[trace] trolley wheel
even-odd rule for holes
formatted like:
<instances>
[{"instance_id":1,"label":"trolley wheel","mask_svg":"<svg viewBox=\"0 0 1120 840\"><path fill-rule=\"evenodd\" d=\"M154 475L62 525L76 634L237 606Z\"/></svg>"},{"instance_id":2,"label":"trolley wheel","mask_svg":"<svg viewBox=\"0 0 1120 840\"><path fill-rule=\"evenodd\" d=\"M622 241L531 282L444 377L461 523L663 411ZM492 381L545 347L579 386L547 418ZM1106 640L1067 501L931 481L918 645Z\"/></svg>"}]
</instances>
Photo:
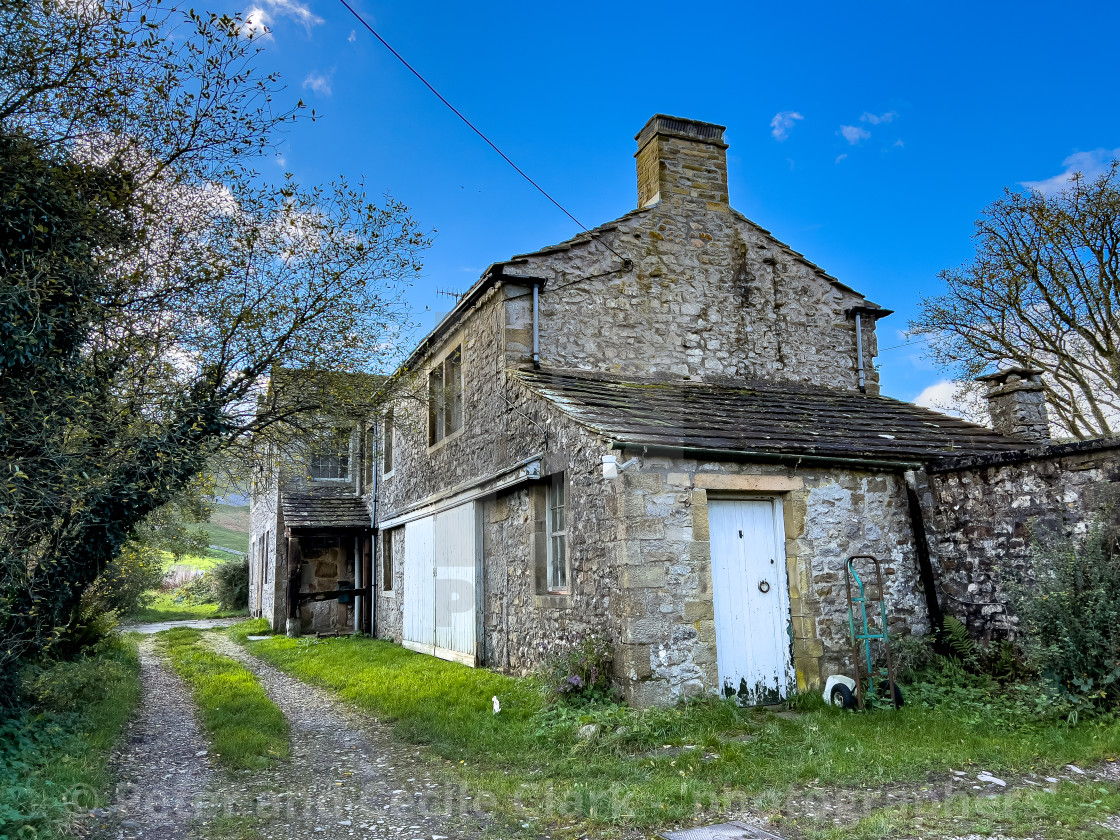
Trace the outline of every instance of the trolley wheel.
<instances>
[{"instance_id":1,"label":"trolley wheel","mask_svg":"<svg viewBox=\"0 0 1120 840\"><path fill-rule=\"evenodd\" d=\"M889 682L885 680L880 683L880 692L883 697L891 696L892 703L895 709L901 708L904 704L902 693L896 682L893 686L893 692L890 690L891 686Z\"/></svg>"},{"instance_id":2,"label":"trolley wheel","mask_svg":"<svg viewBox=\"0 0 1120 840\"><path fill-rule=\"evenodd\" d=\"M856 706L856 701L851 690L846 685L838 684L833 686L829 696L831 705L839 708L848 709L854 709Z\"/></svg>"}]
</instances>

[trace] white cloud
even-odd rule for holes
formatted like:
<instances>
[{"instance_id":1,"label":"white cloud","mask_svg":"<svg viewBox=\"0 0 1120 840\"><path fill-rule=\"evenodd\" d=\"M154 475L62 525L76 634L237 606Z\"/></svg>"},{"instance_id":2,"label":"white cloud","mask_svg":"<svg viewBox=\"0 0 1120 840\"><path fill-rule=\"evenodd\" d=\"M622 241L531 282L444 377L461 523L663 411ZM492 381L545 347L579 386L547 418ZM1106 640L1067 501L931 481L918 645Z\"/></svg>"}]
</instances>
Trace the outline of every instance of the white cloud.
<instances>
[{"instance_id":1,"label":"white cloud","mask_svg":"<svg viewBox=\"0 0 1120 840\"><path fill-rule=\"evenodd\" d=\"M290 18L302 24L308 32L314 26L325 22L322 18L312 12L309 6L296 0L261 0L262 5L253 7L244 15L244 22L238 33L243 37L268 37L271 33L270 22L278 18Z\"/></svg>"},{"instance_id":2,"label":"white cloud","mask_svg":"<svg viewBox=\"0 0 1120 840\"><path fill-rule=\"evenodd\" d=\"M1120 148L1109 150L1104 148L1086 152L1077 152L1069 156L1063 161L1064 171L1047 179L1038 181L1023 181L1020 185L1047 195L1053 194L1067 188L1069 180L1075 173L1080 172L1088 179L1094 179L1106 171L1111 160L1120 158Z\"/></svg>"},{"instance_id":3,"label":"white cloud","mask_svg":"<svg viewBox=\"0 0 1120 840\"><path fill-rule=\"evenodd\" d=\"M858 126L851 126L845 125L840 127L840 133L850 145L856 145L867 139L871 136L870 132Z\"/></svg>"},{"instance_id":4,"label":"white cloud","mask_svg":"<svg viewBox=\"0 0 1120 840\"><path fill-rule=\"evenodd\" d=\"M869 112L864 112L860 119L863 122L867 122L873 125L878 125L882 123L890 123L898 116L897 112L890 111L880 115L876 115Z\"/></svg>"},{"instance_id":5,"label":"white cloud","mask_svg":"<svg viewBox=\"0 0 1120 840\"><path fill-rule=\"evenodd\" d=\"M239 31L240 37L249 38L265 38L270 37L270 29L268 25L269 16L261 7L253 7L245 14L243 23Z\"/></svg>"},{"instance_id":6,"label":"white cloud","mask_svg":"<svg viewBox=\"0 0 1120 840\"><path fill-rule=\"evenodd\" d=\"M785 140L795 126L796 122L804 119L803 115L795 111L783 111L776 114L770 122L772 136L779 142Z\"/></svg>"},{"instance_id":7,"label":"white cloud","mask_svg":"<svg viewBox=\"0 0 1120 840\"><path fill-rule=\"evenodd\" d=\"M848 157L848 153L844 153L839 155L835 158L834 163L839 163Z\"/></svg>"},{"instance_id":8,"label":"white cloud","mask_svg":"<svg viewBox=\"0 0 1120 840\"><path fill-rule=\"evenodd\" d=\"M329 96L332 92L330 76L325 75L312 71L303 82L303 88L311 90L318 94Z\"/></svg>"},{"instance_id":9,"label":"white cloud","mask_svg":"<svg viewBox=\"0 0 1120 840\"><path fill-rule=\"evenodd\" d=\"M894 142L893 147L901 148L905 148L904 142L900 139L898 139Z\"/></svg>"},{"instance_id":10,"label":"white cloud","mask_svg":"<svg viewBox=\"0 0 1120 840\"><path fill-rule=\"evenodd\" d=\"M347 39L351 44L357 40L356 31L352 29Z\"/></svg>"},{"instance_id":11,"label":"white cloud","mask_svg":"<svg viewBox=\"0 0 1120 840\"><path fill-rule=\"evenodd\" d=\"M324 20L312 12L308 5L301 3L296 0L263 0L272 13L278 16L289 17L303 24L308 30L315 25L322 24Z\"/></svg>"},{"instance_id":12,"label":"white cloud","mask_svg":"<svg viewBox=\"0 0 1120 840\"><path fill-rule=\"evenodd\" d=\"M941 380L923 389L913 401L916 405L941 411L956 416L960 416L960 412L955 407L958 402L958 385L946 380Z\"/></svg>"}]
</instances>

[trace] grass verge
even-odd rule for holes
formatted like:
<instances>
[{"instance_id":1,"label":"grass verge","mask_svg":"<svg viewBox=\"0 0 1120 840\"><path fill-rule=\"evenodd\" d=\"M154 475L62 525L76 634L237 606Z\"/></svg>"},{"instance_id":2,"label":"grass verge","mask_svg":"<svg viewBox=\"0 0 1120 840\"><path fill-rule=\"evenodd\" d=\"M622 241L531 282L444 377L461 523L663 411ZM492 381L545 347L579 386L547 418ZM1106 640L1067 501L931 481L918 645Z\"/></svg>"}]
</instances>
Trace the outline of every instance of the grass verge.
<instances>
[{"instance_id":1,"label":"grass verge","mask_svg":"<svg viewBox=\"0 0 1120 840\"><path fill-rule=\"evenodd\" d=\"M117 637L99 645L95 652L71 662L51 663L25 673L24 713L0 720L0 837L68 838L79 817L93 807L102 806L111 781L108 765L109 754L141 695L138 661L134 642Z\"/></svg>"},{"instance_id":2,"label":"grass verge","mask_svg":"<svg viewBox=\"0 0 1120 840\"><path fill-rule=\"evenodd\" d=\"M160 648L167 656L173 668L189 685L215 756L231 769L260 769L289 756L289 726L283 714L269 699L256 677L245 667L231 658L219 655L206 646L198 630L178 628L161 632L157 637Z\"/></svg>"},{"instance_id":3,"label":"grass verge","mask_svg":"<svg viewBox=\"0 0 1120 840\"><path fill-rule=\"evenodd\" d=\"M1120 795L1114 785L1065 782L1051 789L1014 790L1005 795L992 798L954 796L943 801L917 804L879 810L852 825L821 827L806 825L794 829L807 840L878 840L885 837L997 836L1010 837L1044 837L1050 840L1114 840L1116 833L1100 823L1120 810Z\"/></svg>"},{"instance_id":4,"label":"grass verge","mask_svg":"<svg viewBox=\"0 0 1120 840\"><path fill-rule=\"evenodd\" d=\"M972 710L957 717L951 710L909 706L897 712L845 713L805 697L801 713L791 720L711 698L673 709L635 710L614 705L576 709L547 706L531 680L521 680L416 654L392 644L368 639L295 640L279 637L248 643L246 634L265 631L261 621L238 624L231 633L255 654L302 680L329 688L343 698L393 724L399 738L428 746L435 755L455 765L460 776L512 817L645 827L688 822L698 814L763 808L778 792L810 783L850 788L927 781L931 776L969 767L1009 775L1050 770L1074 762L1091 762L1120 755L1120 724L1008 727ZM589 722L599 728L594 738L579 739L577 731ZM500 698L502 713L492 714L492 696Z\"/></svg>"}]
</instances>

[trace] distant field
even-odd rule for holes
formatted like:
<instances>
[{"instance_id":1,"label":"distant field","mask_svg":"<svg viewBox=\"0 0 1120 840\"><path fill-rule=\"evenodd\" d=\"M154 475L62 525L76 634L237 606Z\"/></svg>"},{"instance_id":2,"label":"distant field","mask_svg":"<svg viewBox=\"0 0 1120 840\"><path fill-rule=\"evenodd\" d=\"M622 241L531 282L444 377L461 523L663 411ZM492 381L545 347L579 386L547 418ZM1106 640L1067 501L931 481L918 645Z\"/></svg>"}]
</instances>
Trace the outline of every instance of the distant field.
<instances>
[{"instance_id":1,"label":"distant field","mask_svg":"<svg viewBox=\"0 0 1120 840\"><path fill-rule=\"evenodd\" d=\"M249 547L249 506L216 505L211 517L211 521L202 525L202 529L209 535L209 544L248 554Z\"/></svg>"}]
</instances>

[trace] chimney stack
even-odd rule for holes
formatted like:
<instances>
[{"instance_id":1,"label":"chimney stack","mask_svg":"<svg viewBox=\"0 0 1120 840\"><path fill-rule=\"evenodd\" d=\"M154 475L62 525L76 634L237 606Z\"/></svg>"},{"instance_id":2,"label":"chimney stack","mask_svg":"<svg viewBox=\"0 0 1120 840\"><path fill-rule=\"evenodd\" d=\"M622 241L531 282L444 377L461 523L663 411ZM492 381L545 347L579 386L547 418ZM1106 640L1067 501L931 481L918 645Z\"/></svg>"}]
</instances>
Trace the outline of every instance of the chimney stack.
<instances>
[{"instance_id":1,"label":"chimney stack","mask_svg":"<svg viewBox=\"0 0 1120 840\"><path fill-rule=\"evenodd\" d=\"M722 212L729 211L727 184L726 145L723 139L724 126L711 123L678 118L659 114L651 118L635 138L637 142L638 207L643 208L662 202Z\"/></svg>"},{"instance_id":2,"label":"chimney stack","mask_svg":"<svg viewBox=\"0 0 1120 840\"><path fill-rule=\"evenodd\" d=\"M1043 371L1028 368L1014 367L979 377L975 381L988 383L987 401L993 428L999 433L1039 444L1051 442L1050 429L1041 376Z\"/></svg>"}]
</instances>

